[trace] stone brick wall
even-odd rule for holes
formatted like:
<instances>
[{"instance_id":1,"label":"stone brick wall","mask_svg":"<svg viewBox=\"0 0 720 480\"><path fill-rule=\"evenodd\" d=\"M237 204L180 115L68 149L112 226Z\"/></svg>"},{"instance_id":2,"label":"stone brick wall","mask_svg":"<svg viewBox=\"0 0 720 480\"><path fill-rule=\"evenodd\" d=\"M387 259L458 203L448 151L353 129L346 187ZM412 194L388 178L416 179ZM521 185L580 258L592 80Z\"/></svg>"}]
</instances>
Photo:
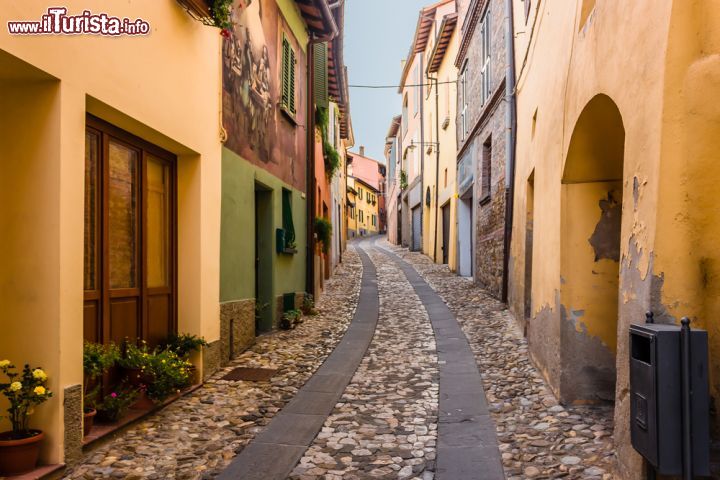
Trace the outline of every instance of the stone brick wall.
<instances>
[{"instance_id":1,"label":"stone brick wall","mask_svg":"<svg viewBox=\"0 0 720 480\"><path fill-rule=\"evenodd\" d=\"M83 423L83 390L81 385L72 385L64 389L63 395L64 439L64 464L71 466L78 462L82 457Z\"/></svg>"},{"instance_id":2,"label":"stone brick wall","mask_svg":"<svg viewBox=\"0 0 720 480\"><path fill-rule=\"evenodd\" d=\"M223 362L227 362L251 346L255 340L255 299L247 299L238 301L221 303L221 358Z\"/></svg>"},{"instance_id":3,"label":"stone brick wall","mask_svg":"<svg viewBox=\"0 0 720 480\"><path fill-rule=\"evenodd\" d=\"M481 35L480 20L478 20L472 32L466 34L471 36L469 47L465 57L467 61L466 72L466 89L468 100L468 127L470 131L479 120L484 109L488 107L489 100L483 105L481 101L482 40ZM500 0L489 0L487 13L491 30L490 93L494 92L502 82L505 74L506 56L504 22L504 2ZM458 104L456 121L458 138L458 147L460 151L469 138L462 139L461 116L463 106L461 95L458 95ZM481 4L485 2L477 2Z\"/></svg>"},{"instance_id":4,"label":"stone brick wall","mask_svg":"<svg viewBox=\"0 0 720 480\"><path fill-rule=\"evenodd\" d=\"M468 148L475 148L476 165L474 175L475 183L474 192L476 233L474 277L476 282L487 289L493 296L500 297L502 292L503 258L504 252L505 192L505 172L506 154L505 131L505 104L502 100L503 92L499 92L500 97L498 101L493 101L494 93L504 88L505 56L504 2L497 0L488 0L487 5L487 17L491 32L490 89L489 97L482 104L482 56L481 17L467 35L471 36L467 53L466 84L468 107L468 136L463 140L460 114L464 106L459 103L457 120L459 149L475 138L475 143ZM486 143L490 144L491 149L490 184L490 199L483 199L481 192L483 181L483 150ZM480 121L481 125L473 136L472 131ZM458 103L463 101L458 95Z\"/></svg>"},{"instance_id":5,"label":"stone brick wall","mask_svg":"<svg viewBox=\"0 0 720 480\"><path fill-rule=\"evenodd\" d=\"M476 141L473 147L477 149L476 155L477 163L475 174L476 182L476 235L475 278L476 282L486 288L494 296L499 298L502 293L503 262L504 254L505 196L505 169L506 153L505 130L505 103L498 101L485 127L478 132ZM489 140L491 146L490 191L490 200L481 203L482 199L480 193L482 182L483 145Z\"/></svg>"}]
</instances>

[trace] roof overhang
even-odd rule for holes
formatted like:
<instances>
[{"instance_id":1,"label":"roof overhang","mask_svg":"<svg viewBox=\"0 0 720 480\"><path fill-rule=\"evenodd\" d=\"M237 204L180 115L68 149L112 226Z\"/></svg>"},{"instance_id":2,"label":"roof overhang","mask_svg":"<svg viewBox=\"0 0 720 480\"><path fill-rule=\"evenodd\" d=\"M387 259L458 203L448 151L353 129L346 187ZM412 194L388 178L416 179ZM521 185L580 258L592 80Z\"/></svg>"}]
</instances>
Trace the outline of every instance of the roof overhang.
<instances>
[{"instance_id":1,"label":"roof overhang","mask_svg":"<svg viewBox=\"0 0 720 480\"><path fill-rule=\"evenodd\" d=\"M455 63L457 68L461 68L468 51L473 34L475 28L480 19L481 15L485 10L490 0L472 0L466 14L461 28L462 36Z\"/></svg>"},{"instance_id":2,"label":"roof overhang","mask_svg":"<svg viewBox=\"0 0 720 480\"><path fill-rule=\"evenodd\" d=\"M416 54L424 52L427 46L428 41L431 34L436 12L439 7L448 4L454 0L442 0L434 4L424 8L420 11L414 37L410 49L408 56L403 69L398 93L402 93L408 74L413 63L413 59Z\"/></svg>"},{"instance_id":3,"label":"roof overhang","mask_svg":"<svg viewBox=\"0 0 720 480\"><path fill-rule=\"evenodd\" d=\"M316 41L330 41L338 35L338 29L333 14L327 0L295 0L309 31Z\"/></svg>"},{"instance_id":4,"label":"roof overhang","mask_svg":"<svg viewBox=\"0 0 720 480\"><path fill-rule=\"evenodd\" d=\"M439 70L449 46L458 21L458 13L453 13L444 16L442 21L436 41L428 63L427 73L435 73Z\"/></svg>"}]
</instances>

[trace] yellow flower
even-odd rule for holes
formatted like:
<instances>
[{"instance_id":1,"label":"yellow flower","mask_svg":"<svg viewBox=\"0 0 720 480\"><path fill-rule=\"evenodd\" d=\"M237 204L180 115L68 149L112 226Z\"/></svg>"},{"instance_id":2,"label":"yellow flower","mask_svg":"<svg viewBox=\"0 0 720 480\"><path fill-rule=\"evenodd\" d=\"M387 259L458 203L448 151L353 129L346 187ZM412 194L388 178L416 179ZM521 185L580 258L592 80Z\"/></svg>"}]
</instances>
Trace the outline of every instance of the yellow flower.
<instances>
[{"instance_id":1,"label":"yellow flower","mask_svg":"<svg viewBox=\"0 0 720 480\"><path fill-rule=\"evenodd\" d=\"M45 395L46 391L46 389L42 386L37 386L33 391L36 395L40 396Z\"/></svg>"},{"instance_id":2,"label":"yellow flower","mask_svg":"<svg viewBox=\"0 0 720 480\"><path fill-rule=\"evenodd\" d=\"M9 360L5 359L0 361L0 368L4 368L8 367L11 363Z\"/></svg>"},{"instance_id":3,"label":"yellow flower","mask_svg":"<svg viewBox=\"0 0 720 480\"><path fill-rule=\"evenodd\" d=\"M43 370L38 368L33 371L33 377L36 379L43 381L47 380L47 375Z\"/></svg>"},{"instance_id":4,"label":"yellow flower","mask_svg":"<svg viewBox=\"0 0 720 480\"><path fill-rule=\"evenodd\" d=\"M11 383L10 387L9 387L11 391L16 392L22 389L22 383L17 381L12 383Z\"/></svg>"}]
</instances>

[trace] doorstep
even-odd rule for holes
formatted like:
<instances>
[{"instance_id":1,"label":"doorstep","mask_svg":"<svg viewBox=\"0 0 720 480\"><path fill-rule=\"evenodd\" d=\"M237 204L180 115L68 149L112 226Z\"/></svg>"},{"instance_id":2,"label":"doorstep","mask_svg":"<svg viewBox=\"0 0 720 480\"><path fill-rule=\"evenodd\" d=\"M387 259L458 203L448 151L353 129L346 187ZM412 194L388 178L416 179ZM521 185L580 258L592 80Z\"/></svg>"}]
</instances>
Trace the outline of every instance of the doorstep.
<instances>
[{"instance_id":1,"label":"doorstep","mask_svg":"<svg viewBox=\"0 0 720 480\"><path fill-rule=\"evenodd\" d=\"M0 477L0 479L9 480L37 480L41 479L46 478L51 475L60 471L65 467L63 464L58 464L54 465L49 465L39 466L32 471L25 474L5 477Z\"/></svg>"},{"instance_id":2,"label":"doorstep","mask_svg":"<svg viewBox=\"0 0 720 480\"><path fill-rule=\"evenodd\" d=\"M123 430L130 425L135 423L159 411L179 399L199 389L204 384L196 384L183 391L179 394L173 395L160 404L148 409L130 409L126 415L119 421L111 424L95 423L89 435L83 437L83 451L89 450L96 444ZM11 480L16 480L13 476ZM26 480L23 476L21 480ZM35 477L29 477L29 480Z\"/></svg>"}]
</instances>

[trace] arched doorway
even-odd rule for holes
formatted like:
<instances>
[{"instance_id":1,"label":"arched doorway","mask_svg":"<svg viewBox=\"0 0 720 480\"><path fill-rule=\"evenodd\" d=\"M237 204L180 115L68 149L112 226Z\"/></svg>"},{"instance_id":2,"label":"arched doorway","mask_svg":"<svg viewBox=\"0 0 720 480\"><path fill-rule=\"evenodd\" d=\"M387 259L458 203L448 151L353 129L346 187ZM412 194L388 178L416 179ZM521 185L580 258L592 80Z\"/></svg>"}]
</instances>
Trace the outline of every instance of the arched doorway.
<instances>
[{"instance_id":1,"label":"arched doorway","mask_svg":"<svg viewBox=\"0 0 720 480\"><path fill-rule=\"evenodd\" d=\"M561 223L561 393L563 401L575 403L601 403L614 401L616 372L615 360L617 339L620 247L623 191L623 172L625 133L621 115L616 105L608 96L600 94L594 97L583 110L573 131L562 176Z\"/></svg>"}]
</instances>

